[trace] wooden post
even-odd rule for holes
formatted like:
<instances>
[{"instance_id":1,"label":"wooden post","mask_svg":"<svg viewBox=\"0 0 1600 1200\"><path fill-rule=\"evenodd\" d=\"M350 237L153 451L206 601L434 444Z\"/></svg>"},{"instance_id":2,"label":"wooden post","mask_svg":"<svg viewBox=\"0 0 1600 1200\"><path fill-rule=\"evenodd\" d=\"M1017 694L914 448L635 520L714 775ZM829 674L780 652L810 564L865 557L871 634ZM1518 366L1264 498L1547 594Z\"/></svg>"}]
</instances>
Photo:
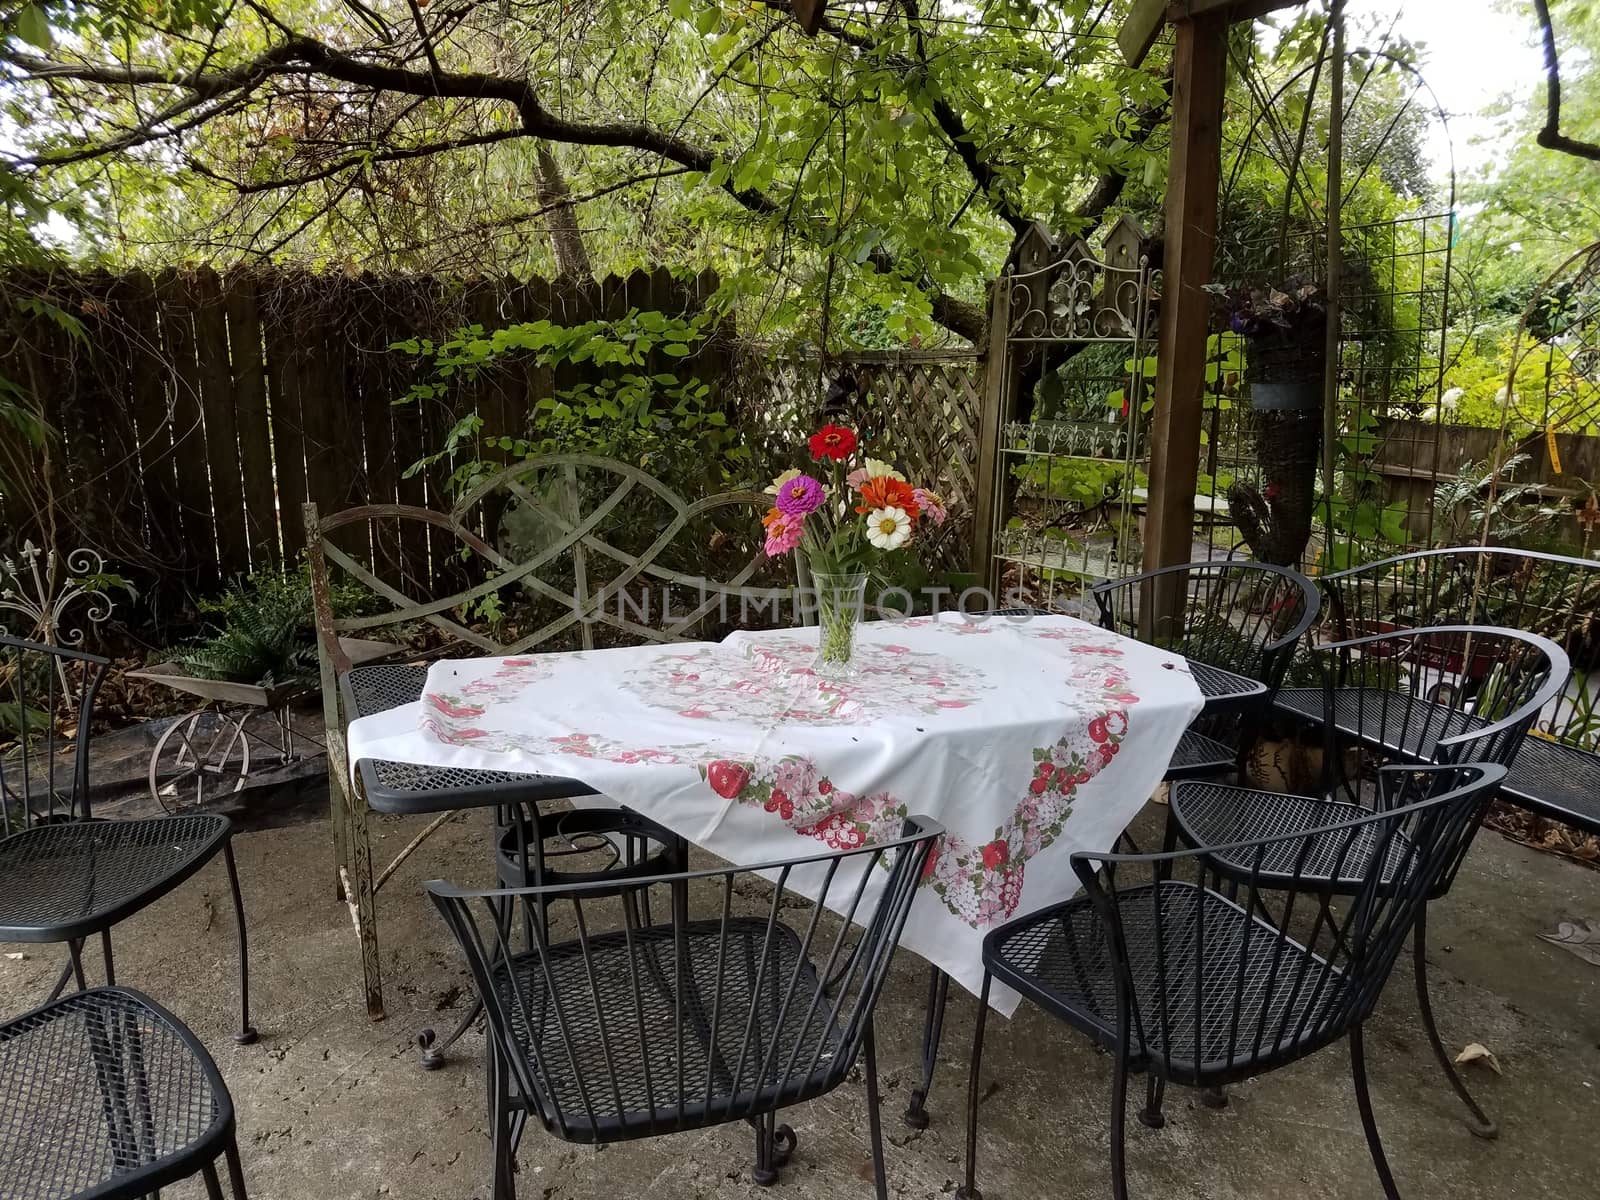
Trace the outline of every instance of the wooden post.
<instances>
[{"instance_id":1,"label":"wooden post","mask_svg":"<svg viewBox=\"0 0 1600 1200\"><path fill-rule=\"evenodd\" d=\"M1203 287L1210 280L1216 236L1222 109L1228 16L1220 10L1179 22L1176 27L1172 131L1166 213L1163 292L1158 345L1159 364L1151 429L1150 493L1144 545L1144 569L1186 562L1192 557L1193 509L1199 461L1208 320L1208 297ZM1155 612L1171 612L1171 606L1154 598Z\"/></svg>"}]
</instances>

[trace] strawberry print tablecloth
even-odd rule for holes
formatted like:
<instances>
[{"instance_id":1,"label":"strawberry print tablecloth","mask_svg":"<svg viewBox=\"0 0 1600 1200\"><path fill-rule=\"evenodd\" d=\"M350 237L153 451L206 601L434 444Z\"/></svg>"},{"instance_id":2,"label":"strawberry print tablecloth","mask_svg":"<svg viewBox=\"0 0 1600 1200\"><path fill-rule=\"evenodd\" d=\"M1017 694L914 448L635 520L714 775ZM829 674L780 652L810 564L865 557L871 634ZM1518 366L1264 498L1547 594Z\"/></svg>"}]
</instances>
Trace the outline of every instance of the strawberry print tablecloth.
<instances>
[{"instance_id":1,"label":"strawberry print tablecloth","mask_svg":"<svg viewBox=\"0 0 1600 1200\"><path fill-rule=\"evenodd\" d=\"M906 814L929 814L948 830L925 874L901 942L976 993L982 981L981 940L991 927L1077 891L1067 857L1077 849L1108 850L1157 785L1184 729L1201 708L1201 696L1182 658L1068 617L970 618L952 614L860 626L853 679L833 683L815 675L816 629L733 634L722 643L683 643L520 657L440 661L431 667L421 702L355 721L349 729L350 756L469 768L534 772L582 779L610 800L632 807L731 863L759 863L895 836ZM996 987L994 1007L1009 1014L1017 997Z\"/></svg>"}]
</instances>

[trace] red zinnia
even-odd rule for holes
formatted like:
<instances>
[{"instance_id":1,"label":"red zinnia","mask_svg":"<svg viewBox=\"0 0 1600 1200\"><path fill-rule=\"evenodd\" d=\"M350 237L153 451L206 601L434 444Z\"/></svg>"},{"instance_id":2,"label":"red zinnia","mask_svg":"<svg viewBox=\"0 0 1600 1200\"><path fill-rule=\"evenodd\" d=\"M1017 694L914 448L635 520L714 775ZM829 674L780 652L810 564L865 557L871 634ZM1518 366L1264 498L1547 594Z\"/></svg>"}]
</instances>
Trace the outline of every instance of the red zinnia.
<instances>
[{"instance_id":1,"label":"red zinnia","mask_svg":"<svg viewBox=\"0 0 1600 1200\"><path fill-rule=\"evenodd\" d=\"M819 460L826 458L841 461L848 457L857 447L857 437L853 431L844 427L830 424L825 426L809 439L809 446L813 458Z\"/></svg>"}]
</instances>

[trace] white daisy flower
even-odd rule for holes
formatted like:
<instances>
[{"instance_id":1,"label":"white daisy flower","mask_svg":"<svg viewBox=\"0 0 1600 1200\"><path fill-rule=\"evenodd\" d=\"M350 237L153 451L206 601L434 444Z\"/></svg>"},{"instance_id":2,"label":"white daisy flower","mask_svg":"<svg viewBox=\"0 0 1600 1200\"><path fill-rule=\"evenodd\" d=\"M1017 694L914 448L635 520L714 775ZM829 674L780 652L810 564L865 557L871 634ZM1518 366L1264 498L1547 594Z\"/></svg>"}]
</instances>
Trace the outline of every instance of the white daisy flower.
<instances>
[{"instance_id":1,"label":"white daisy flower","mask_svg":"<svg viewBox=\"0 0 1600 1200\"><path fill-rule=\"evenodd\" d=\"M909 538L911 530L911 519L904 509L891 506L874 510L867 516L867 533L869 542L875 547L885 550L896 550Z\"/></svg>"}]
</instances>

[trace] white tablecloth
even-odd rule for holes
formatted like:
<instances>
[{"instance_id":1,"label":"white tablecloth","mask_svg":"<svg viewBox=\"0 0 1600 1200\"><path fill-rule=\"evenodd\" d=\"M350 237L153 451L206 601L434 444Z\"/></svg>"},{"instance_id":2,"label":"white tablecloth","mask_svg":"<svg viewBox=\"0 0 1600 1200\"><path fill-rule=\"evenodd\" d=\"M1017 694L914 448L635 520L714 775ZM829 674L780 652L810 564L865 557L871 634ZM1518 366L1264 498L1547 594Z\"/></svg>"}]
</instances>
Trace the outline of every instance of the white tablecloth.
<instances>
[{"instance_id":1,"label":"white tablecloth","mask_svg":"<svg viewBox=\"0 0 1600 1200\"><path fill-rule=\"evenodd\" d=\"M971 619L947 613L939 617L869 623L857 630L856 677L836 684L813 675L816 629L733 634L722 643L685 643L493 659L446 660L431 666L422 701L351 723L350 762L365 758L575 777L734 864L752 864L894 836L906 814L928 814L946 827L900 941L976 993L982 981L982 935L1000 922L1072 895L1079 885L1067 861L1072 851L1109 849L1160 781L1183 730L1200 710L1201 696L1182 658L1067 617ZM994 1007L1009 1014L1017 997L997 986Z\"/></svg>"}]
</instances>

